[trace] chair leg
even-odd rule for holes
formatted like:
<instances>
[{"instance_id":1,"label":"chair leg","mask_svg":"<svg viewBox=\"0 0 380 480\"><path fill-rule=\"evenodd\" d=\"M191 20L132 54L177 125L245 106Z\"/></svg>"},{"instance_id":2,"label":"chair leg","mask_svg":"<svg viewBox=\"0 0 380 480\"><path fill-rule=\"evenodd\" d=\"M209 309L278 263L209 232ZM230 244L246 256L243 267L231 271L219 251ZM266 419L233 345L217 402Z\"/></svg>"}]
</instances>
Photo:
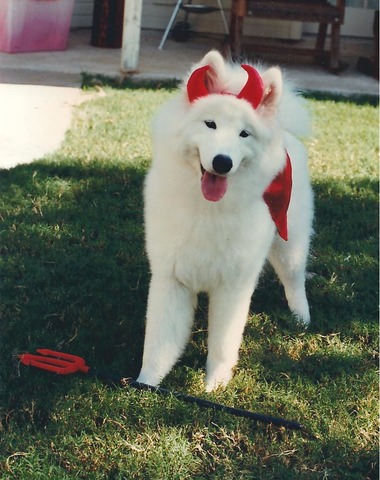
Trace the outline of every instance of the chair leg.
<instances>
[{"instance_id":1,"label":"chair leg","mask_svg":"<svg viewBox=\"0 0 380 480\"><path fill-rule=\"evenodd\" d=\"M326 36L327 32L328 24L324 23L320 23L319 26L318 33L316 41L316 47L315 52L316 50L315 60L319 63L323 63L324 57L324 53Z\"/></svg>"},{"instance_id":2,"label":"chair leg","mask_svg":"<svg viewBox=\"0 0 380 480\"><path fill-rule=\"evenodd\" d=\"M334 72L338 72L340 69L339 55L340 47L340 24L332 24L331 39L330 63L330 70Z\"/></svg>"},{"instance_id":3,"label":"chair leg","mask_svg":"<svg viewBox=\"0 0 380 480\"><path fill-rule=\"evenodd\" d=\"M158 48L160 50L162 50L170 31L177 16L182 3L182 0L178 0L174 9L171 17L162 38Z\"/></svg>"},{"instance_id":4,"label":"chair leg","mask_svg":"<svg viewBox=\"0 0 380 480\"><path fill-rule=\"evenodd\" d=\"M229 39L230 37L230 52L232 59L237 60L241 53L241 48L242 28L243 18L232 14L231 13Z\"/></svg>"},{"instance_id":5,"label":"chair leg","mask_svg":"<svg viewBox=\"0 0 380 480\"><path fill-rule=\"evenodd\" d=\"M246 4L245 0L232 0L230 22L229 42L230 46L230 52L233 59L238 59L241 53L241 46L243 31L243 21L246 14Z\"/></svg>"}]
</instances>

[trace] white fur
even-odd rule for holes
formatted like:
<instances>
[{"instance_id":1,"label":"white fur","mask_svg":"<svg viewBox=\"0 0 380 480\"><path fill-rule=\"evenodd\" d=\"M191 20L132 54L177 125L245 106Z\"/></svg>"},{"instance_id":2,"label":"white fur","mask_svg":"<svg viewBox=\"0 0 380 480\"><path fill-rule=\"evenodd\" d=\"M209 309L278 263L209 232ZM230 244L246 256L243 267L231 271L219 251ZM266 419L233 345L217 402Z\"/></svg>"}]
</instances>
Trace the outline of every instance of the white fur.
<instances>
[{"instance_id":1,"label":"white fur","mask_svg":"<svg viewBox=\"0 0 380 480\"><path fill-rule=\"evenodd\" d=\"M238 94L245 84L248 74L238 65L226 63L218 52L212 50L195 68L204 65L212 65L209 87L214 93L189 104L185 82L178 95L161 108L153 122L153 162L146 179L145 198L146 243L152 274L148 302L146 331L142 369L137 381L157 385L169 371L182 353L190 334L198 293L202 291L209 295L209 320L206 389L210 390L229 381L235 366L252 295L265 260L269 259L283 284L291 312L308 324L310 317L305 291L305 269L312 226L313 202L308 173L306 149L295 136L305 134L308 126L308 116L301 99L295 95L283 81L280 69L259 70L265 86L264 98L256 111L249 103L232 95L219 95L220 90ZM285 165L285 148L291 157L293 172L293 190L288 215L289 240L285 242L278 236L267 206L263 200L263 192ZM201 191L201 164L205 170L212 171L212 160L218 154L229 155L234 164L228 175L228 188L224 197L216 202L206 200ZM214 120L218 129L206 128L205 120ZM238 135L244 129L253 134L244 139Z\"/></svg>"}]
</instances>

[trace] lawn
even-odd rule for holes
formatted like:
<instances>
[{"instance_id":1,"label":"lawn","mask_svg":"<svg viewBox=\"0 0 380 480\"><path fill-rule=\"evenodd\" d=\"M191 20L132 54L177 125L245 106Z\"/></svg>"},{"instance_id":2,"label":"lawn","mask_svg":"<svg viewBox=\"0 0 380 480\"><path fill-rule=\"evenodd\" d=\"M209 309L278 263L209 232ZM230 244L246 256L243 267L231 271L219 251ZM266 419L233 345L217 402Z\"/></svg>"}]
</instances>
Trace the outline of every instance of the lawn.
<instances>
[{"instance_id":1,"label":"lawn","mask_svg":"<svg viewBox=\"0 0 380 480\"><path fill-rule=\"evenodd\" d=\"M84 356L88 364L113 373L136 377L141 363L149 269L144 251L142 184L150 160L149 119L154 109L174 93L169 89L119 89L104 88L105 95L76 108L73 125L59 151L32 164L0 172L0 296L0 479L224 479L378 479L378 207L378 107L345 102L307 100L314 117L314 134L308 141L316 207L315 235L311 252L307 287L312 317L311 327L305 332L289 314L281 285L268 267L263 274L253 300L235 377L226 389L205 395L203 385L206 354L206 299L201 297L191 340L182 359L164 382L165 387L245 409L301 421L305 431L291 431L186 404L176 399L107 384L85 376L61 377L18 365L17 354L45 347Z\"/></svg>"}]
</instances>

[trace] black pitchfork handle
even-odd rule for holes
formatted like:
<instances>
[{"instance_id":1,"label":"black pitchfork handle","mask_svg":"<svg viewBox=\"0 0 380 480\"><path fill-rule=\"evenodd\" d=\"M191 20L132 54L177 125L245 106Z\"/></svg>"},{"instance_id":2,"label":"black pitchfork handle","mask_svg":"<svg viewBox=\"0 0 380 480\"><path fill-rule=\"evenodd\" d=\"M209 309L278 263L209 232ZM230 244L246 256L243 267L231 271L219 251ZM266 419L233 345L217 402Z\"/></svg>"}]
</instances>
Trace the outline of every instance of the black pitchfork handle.
<instances>
[{"instance_id":1,"label":"black pitchfork handle","mask_svg":"<svg viewBox=\"0 0 380 480\"><path fill-rule=\"evenodd\" d=\"M292 420L287 420L285 419L257 413L220 404L208 400L178 392L173 391L160 387L156 387L127 378L119 376L111 375L107 373L101 372L91 368L88 373L89 374L102 379L110 380L115 383L129 386L135 389L149 391L158 394L168 396L172 396L187 403L195 404L201 407L208 408L218 411L224 412L239 417L247 418L267 424L271 424L284 427L288 429L299 430L303 429L304 425Z\"/></svg>"}]
</instances>

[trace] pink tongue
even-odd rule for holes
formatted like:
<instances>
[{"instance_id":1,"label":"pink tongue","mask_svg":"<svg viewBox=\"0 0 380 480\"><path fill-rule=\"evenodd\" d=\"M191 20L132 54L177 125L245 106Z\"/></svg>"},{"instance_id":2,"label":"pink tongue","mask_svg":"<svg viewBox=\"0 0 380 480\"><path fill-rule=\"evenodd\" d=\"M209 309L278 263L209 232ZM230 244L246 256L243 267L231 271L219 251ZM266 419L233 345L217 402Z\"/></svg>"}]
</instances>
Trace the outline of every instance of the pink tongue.
<instances>
[{"instance_id":1,"label":"pink tongue","mask_svg":"<svg viewBox=\"0 0 380 480\"><path fill-rule=\"evenodd\" d=\"M201 184L202 193L207 200L210 201L216 202L222 199L227 189L227 178L216 175L205 171L202 177Z\"/></svg>"}]
</instances>

